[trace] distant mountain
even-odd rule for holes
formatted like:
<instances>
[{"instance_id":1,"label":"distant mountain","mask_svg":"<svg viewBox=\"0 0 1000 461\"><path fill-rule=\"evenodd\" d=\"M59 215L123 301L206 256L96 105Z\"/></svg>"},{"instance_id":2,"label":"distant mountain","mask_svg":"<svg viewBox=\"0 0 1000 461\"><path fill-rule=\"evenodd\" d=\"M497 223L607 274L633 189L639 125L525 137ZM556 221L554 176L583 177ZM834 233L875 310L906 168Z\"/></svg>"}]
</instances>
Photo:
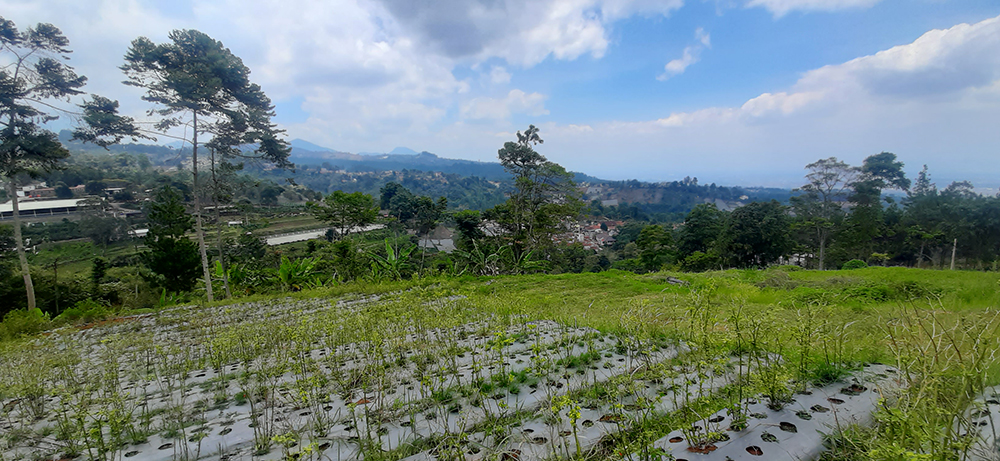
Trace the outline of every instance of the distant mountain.
<instances>
[{"instance_id":1,"label":"distant mountain","mask_svg":"<svg viewBox=\"0 0 1000 461\"><path fill-rule=\"evenodd\" d=\"M314 152L338 152L334 149L324 147L298 138L291 141L290 144L293 149L307 150Z\"/></svg>"},{"instance_id":2,"label":"distant mountain","mask_svg":"<svg viewBox=\"0 0 1000 461\"><path fill-rule=\"evenodd\" d=\"M407 147L397 147L391 151L387 153L371 152L358 152L357 155L368 156L373 156L396 155L418 155L418 152L414 150Z\"/></svg>"},{"instance_id":3,"label":"distant mountain","mask_svg":"<svg viewBox=\"0 0 1000 461\"><path fill-rule=\"evenodd\" d=\"M418 155L418 152L406 147L397 147L388 153L390 155Z\"/></svg>"}]
</instances>

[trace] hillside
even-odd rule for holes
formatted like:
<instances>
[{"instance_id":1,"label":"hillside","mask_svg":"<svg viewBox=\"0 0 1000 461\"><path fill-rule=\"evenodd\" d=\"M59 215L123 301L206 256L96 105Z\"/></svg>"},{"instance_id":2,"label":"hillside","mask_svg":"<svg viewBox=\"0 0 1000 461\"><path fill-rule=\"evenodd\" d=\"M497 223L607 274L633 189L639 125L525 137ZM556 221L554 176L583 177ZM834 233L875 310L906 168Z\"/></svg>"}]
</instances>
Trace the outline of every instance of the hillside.
<instances>
[{"instance_id":1,"label":"hillside","mask_svg":"<svg viewBox=\"0 0 1000 461\"><path fill-rule=\"evenodd\" d=\"M378 195L380 188L388 182L399 182L418 195L445 196L455 208L486 209L503 202L511 187L510 176L499 163L446 158L427 152L416 153L411 148L399 147L387 154L360 154L338 151L301 139L291 140L292 151L290 159L297 167L286 171L270 169L265 165L247 165L246 172L256 177L284 184L290 181L322 193L340 190ZM697 178L666 182L618 181L605 180L582 173L573 173L583 198L588 202L596 202L604 207L629 205L641 215L648 215L664 221L678 221L697 204L714 203L720 210L731 210L748 202L775 199L786 203L791 194L791 190L732 187L699 184ZM128 143L110 147L110 153L146 154L154 165L178 168L188 151L159 145ZM59 138L73 151L99 154L107 152L98 147L70 141L70 132L62 131Z\"/></svg>"}]
</instances>

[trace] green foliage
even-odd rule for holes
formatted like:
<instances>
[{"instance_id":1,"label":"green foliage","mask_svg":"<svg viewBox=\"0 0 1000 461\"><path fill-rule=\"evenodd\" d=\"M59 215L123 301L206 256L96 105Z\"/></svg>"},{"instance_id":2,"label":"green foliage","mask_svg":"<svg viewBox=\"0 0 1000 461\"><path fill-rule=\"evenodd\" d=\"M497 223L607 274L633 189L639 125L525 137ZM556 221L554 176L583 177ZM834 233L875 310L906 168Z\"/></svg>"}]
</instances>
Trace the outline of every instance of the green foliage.
<instances>
[{"instance_id":1,"label":"green foliage","mask_svg":"<svg viewBox=\"0 0 1000 461\"><path fill-rule=\"evenodd\" d=\"M718 209L714 204L700 204L694 207L684 220L684 224L680 229L677 236L678 254L679 259L684 259L696 252L708 253L715 245L715 243L723 229L726 219L726 214Z\"/></svg>"},{"instance_id":2,"label":"green foliage","mask_svg":"<svg viewBox=\"0 0 1000 461\"><path fill-rule=\"evenodd\" d=\"M277 271L277 276L284 291L292 290L297 291L301 290L305 284L310 283L317 284L315 277L316 258L307 258L292 260L282 255L280 266Z\"/></svg>"},{"instance_id":3,"label":"green foliage","mask_svg":"<svg viewBox=\"0 0 1000 461\"><path fill-rule=\"evenodd\" d=\"M78 302L72 307L67 309L53 319L53 321L58 323L65 322L73 323L78 322L89 323L107 317L110 313L106 306L92 299L88 299Z\"/></svg>"},{"instance_id":4,"label":"green foliage","mask_svg":"<svg viewBox=\"0 0 1000 461\"><path fill-rule=\"evenodd\" d=\"M571 176L563 167L550 161L534 150L534 146L543 143L535 126L531 125L524 133L517 131L517 142L506 142L498 152L498 157L505 170L513 176L515 189L506 203L493 208L489 217L497 222L506 232L505 236L511 243L515 258L519 258L526 251L539 249L550 244L552 236L560 230L565 219L576 219L582 207Z\"/></svg>"},{"instance_id":5,"label":"green foliage","mask_svg":"<svg viewBox=\"0 0 1000 461\"><path fill-rule=\"evenodd\" d=\"M681 269L688 272L701 272L718 269L722 266L723 260L713 250L706 253L699 251L695 251L683 259L680 263Z\"/></svg>"},{"instance_id":6,"label":"green foliage","mask_svg":"<svg viewBox=\"0 0 1000 461\"><path fill-rule=\"evenodd\" d=\"M369 252L369 256L372 260L371 267L371 274L373 279L377 281L386 280L399 280L409 273L411 269L410 255L416 249L416 245L410 245L403 247L394 247L389 239L385 239L385 254L383 255L373 252Z\"/></svg>"},{"instance_id":7,"label":"green foliage","mask_svg":"<svg viewBox=\"0 0 1000 461\"><path fill-rule=\"evenodd\" d=\"M774 200L765 203L755 202L737 209L731 213L719 238L720 254L725 255L728 263L736 267L764 267L775 262L781 257L787 255L793 246L789 233L789 219L784 206Z\"/></svg>"},{"instance_id":8,"label":"green foliage","mask_svg":"<svg viewBox=\"0 0 1000 461\"><path fill-rule=\"evenodd\" d=\"M456 227L457 237L455 240L456 247L469 252L473 247L473 242L483 239L486 236L481 227L482 219L480 212L476 210L462 210L455 212L452 216Z\"/></svg>"},{"instance_id":9,"label":"green foliage","mask_svg":"<svg viewBox=\"0 0 1000 461\"><path fill-rule=\"evenodd\" d=\"M843 264L842 269L847 270L865 268L869 265L864 261L856 259L848 261Z\"/></svg>"},{"instance_id":10,"label":"green foliage","mask_svg":"<svg viewBox=\"0 0 1000 461\"><path fill-rule=\"evenodd\" d=\"M9 311L3 318L3 322L0 325L0 338L7 340L16 339L22 337L36 334L50 327L49 316L37 308L30 310L25 310L17 309Z\"/></svg>"},{"instance_id":11,"label":"green foliage","mask_svg":"<svg viewBox=\"0 0 1000 461\"><path fill-rule=\"evenodd\" d=\"M192 290L199 273L198 264L200 260L196 243L184 236L185 232L191 229L191 216L186 213L179 194L172 187L164 186L150 204L148 213L149 231L144 239L148 250L143 257L145 264L157 277L154 284L171 292L183 292Z\"/></svg>"},{"instance_id":12,"label":"green foliage","mask_svg":"<svg viewBox=\"0 0 1000 461\"><path fill-rule=\"evenodd\" d=\"M121 68L127 79L124 84L147 90L142 99L157 106L153 112L164 117L157 125L157 129L166 130L183 123L179 116L192 116L194 141L201 130L210 131L213 135L206 147L224 156L261 158L280 167L286 166L290 149L285 141L278 138L281 133L270 121L274 114L271 102L258 85L249 81L250 71L241 60L220 42L197 30L175 30L168 33L169 43L155 44L146 37L139 37L133 41L125 56L125 63ZM198 142L193 142L193 155L197 158ZM204 126L198 127L198 116L203 118ZM243 146L253 146L253 150L240 149Z\"/></svg>"},{"instance_id":13,"label":"green foliage","mask_svg":"<svg viewBox=\"0 0 1000 461\"><path fill-rule=\"evenodd\" d=\"M651 225L643 228L635 241L639 252L639 258L643 268L647 271L656 271L661 269L665 265L673 261L673 239L670 231L658 225Z\"/></svg>"},{"instance_id":14,"label":"green foliage","mask_svg":"<svg viewBox=\"0 0 1000 461\"><path fill-rule=\"evenodd\" d=\"M379 210L373 198L369 195L358 192L348 194L340 190L336 190L331 194L326 196L321 203L311 202L307 204L309 210L317 220L328 223L334 227L337 233L337 238L342 239L357 229L374 223L378 215Z\"/></svg>"}]
</instances>

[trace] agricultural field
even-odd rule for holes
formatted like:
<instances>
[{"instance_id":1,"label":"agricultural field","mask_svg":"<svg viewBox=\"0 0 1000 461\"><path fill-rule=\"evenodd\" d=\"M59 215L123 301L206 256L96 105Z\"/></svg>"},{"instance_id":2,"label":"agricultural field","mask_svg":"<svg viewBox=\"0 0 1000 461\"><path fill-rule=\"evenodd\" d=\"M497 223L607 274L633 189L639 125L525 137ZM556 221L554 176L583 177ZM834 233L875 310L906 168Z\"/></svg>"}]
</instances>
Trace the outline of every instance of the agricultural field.
<instances>
[{"instance_id":1,"label":"agricultural field","mask_svg":"<svg viewBox=\"0 0 1000 461\"><path fill-rule=\"evenodd\" d=\"M818 272L779 267L761 271L637 275L618 271L589 274L433 278L381 284L352 283L279 297L260 297L200 306L180 306L88 324L67 326L36 336L0 343L0 459L191 460L199 459L456 460L631 459L637 460L814 459L998 459L995 425L999 421L997 350L1000 346L1000 276L994 273L879 268Z\"/></svg>"}]
</instances>

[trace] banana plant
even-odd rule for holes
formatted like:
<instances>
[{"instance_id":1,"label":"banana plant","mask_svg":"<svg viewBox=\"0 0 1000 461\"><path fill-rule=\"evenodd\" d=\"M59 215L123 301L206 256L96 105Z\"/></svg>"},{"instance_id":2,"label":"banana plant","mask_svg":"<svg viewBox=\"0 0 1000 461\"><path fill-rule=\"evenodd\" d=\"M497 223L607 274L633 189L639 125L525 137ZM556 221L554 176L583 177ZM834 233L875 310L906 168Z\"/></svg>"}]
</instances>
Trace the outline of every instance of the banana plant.
<instances>
[{"instance_id":1,"label":"banana plant","mask_svg":"<svg viewBox=\"0 0 1000 461\"><path fill-rule=\"evenodd\" d=\"M461 261L465 263L465 267L471 272L476 275L487 276L499 275L501 271L500 264L500 254L496 252L491 253L483 250L479 246L475 241L472 241L473 247L470 251L466 251L459 249L454 250L453 254Z\"/></svg>"},{"instance_id":2,"label":"banana plant","mask_svg":"<svg viewBox=\"0 0 1000 461\"><path fill-rule=\"evenodd\" d=\"M386 256L385 257L373 252L369 252L372 262L372 278L376 280L388 279L393 280L398 280L402 278L402 274L410 264L409 260L411 254L417 246L411 245L405 248L393 248L389 239L385 239Z\"/></svg>"},{"instance_id":3,"label":"banana plant","mask_svg":"<svg viewBox=\"0 0 1000 461\"><path fill-rule=\"evenodd\" d=\"M317 258L306 258L294 260L290 260L287 256L282 256L281 263L278 269L277 275L284 291L292 290L297 291L302 288L302 284L310 282L315 274L314 268L317 262Z\"/></svg>"}]
</instances>

